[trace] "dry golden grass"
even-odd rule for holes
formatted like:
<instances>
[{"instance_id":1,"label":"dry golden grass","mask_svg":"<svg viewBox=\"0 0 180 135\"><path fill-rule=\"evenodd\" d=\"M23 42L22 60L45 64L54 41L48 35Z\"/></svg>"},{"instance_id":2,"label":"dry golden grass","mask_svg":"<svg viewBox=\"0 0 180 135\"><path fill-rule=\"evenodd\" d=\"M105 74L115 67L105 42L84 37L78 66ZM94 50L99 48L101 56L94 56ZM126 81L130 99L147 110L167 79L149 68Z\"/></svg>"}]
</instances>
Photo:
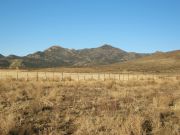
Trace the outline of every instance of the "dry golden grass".
<instances>
[{"instance_id":1,"label":"dry golden grass","mask_svg":"<svg viewBox=\"0 0 180 135\"><path fill-rule=\"evenodd\" d=\"M72 134L77 135L180 135L180 80L175 78L166 80L160 79L151 80L121 81L110 80L100 81L91 79L87 80L75 81L68 78L63 81L45 81L41 80L37 81L28 81L24 80L18 81L12 79L2 80L0 82L0 135L39 135L37 134L46 135L68 135Z\"/></svg>"}]
</instances>

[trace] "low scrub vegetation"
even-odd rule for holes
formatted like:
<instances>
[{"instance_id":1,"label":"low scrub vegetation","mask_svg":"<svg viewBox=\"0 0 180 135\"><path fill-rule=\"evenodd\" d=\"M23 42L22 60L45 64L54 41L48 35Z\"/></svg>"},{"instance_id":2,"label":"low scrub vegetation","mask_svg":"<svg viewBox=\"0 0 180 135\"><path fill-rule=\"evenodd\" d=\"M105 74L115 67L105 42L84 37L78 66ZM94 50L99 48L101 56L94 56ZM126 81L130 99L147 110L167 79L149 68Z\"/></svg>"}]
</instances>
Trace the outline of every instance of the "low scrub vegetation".
<instances>
[{"instance_id":1,"label":"low scrub vegetation","mask_svg":"<svg viewBox=\"0 0 180 135\"><path fill-rule=\"evenodd\" d=\"M19 81L9 79L9 80L0 80L0 135L7 135L68 135L72 134L77 135L180 135L180 83L179 79L167 80L155 80L117 81L113 80L97 81L98 80L75 81L68 79L60 82L52 81L27 81L23 80Z\"/></svg>"}]
</instances>

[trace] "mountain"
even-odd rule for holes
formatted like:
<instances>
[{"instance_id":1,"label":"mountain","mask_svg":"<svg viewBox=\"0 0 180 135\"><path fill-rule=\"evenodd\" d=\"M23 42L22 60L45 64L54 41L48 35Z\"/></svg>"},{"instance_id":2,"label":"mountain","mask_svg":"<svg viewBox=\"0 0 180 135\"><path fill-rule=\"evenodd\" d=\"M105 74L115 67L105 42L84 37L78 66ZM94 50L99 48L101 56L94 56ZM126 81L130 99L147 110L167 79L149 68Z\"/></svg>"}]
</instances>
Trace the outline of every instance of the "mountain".
<instances>
[{"instance_id":1,"label":"mountain","mask_svg":"<svg viewBox=\"0 0 180 135\"><path fill-rule=\"evenodd\" d=\"M10 55L6 57L0 54L0 68L18 68L16 67L25 68L42 68L63 67L94 67L100 71L104 72L109 71L121 72L122 71L127 71L150 72L180 72L180 50L173 51L167 52L161 52L157 51L157 52L151 54L147 54L131 52L127 52L118 48L116 48L110 45L104 44L106 45L101 46L97 48L89 48L77 50L64 48L60 46L53 46L43 51L39 51L28 55L23 57L21 57L14 55Z\"/></svg>"},{"instance_id":2,"label":"mountain","mask_svg":"<svg viewBox=\"0 0 180 135\"><path fill-rule=\"evenodd\" d=\"M38 52L31 54L30 54L23 58L22 65L25 67L37 68L38 67L59 67L64 66L83 67L88 66L105 65L114 63L121 62L129 60L138 58L142 56L141 54L133 53L129 53L118 48L113 47L110 45L105 44L105 45L102 46L97 48L83 49L77 50L64 48L59 46L53 46L49 48L42 52Z\"/></svg>"},{"instance_id":3,"label":"mountain","mask_svg":"<svg viewBox=\"0 0 180 135\"><path fill-rule=\"evenodd\" d=\"M129 54L128 53L120 49L112 47L113 46L108 45L104 45L102 46L97 48L87 49L77 50L77 53L82 60L77 63L75 63L76 66L87 65L85 66L97 65L101 65L114 63L126 60L124 58L124 57Z\"/></svg>"},{"instance_id":4,"label":"mountain","mask_svg":"<svg viewBox=\"0 0 180 135\"><path fill-rule=\"evenodd\" d=\"M23 58L23 65L26 67L35 67L33 68L40 67L49 67L66 66L72 66L78 59L77 55L74 50L64 48L59 46L53 46L49 48L42 52L40 52L40 51L33 54L27 55L27 56Z\"/></svg>"},{"instance_id":5,"label":"mountain","mask_svg":"<svg viewBox=\"0 0 180 135\"><path fill-rule=\"evenodd\" d=\"M176 51L164 52L156 52L151 55L142 57L137 59L132 60L121 63L112 64L111 66L110 66L112 70L117 71L124 70L133 71L150 72L180 72L180 50L174 50Z\"/></svg>"},{"instance_id":6,"label":"mountain","mask_svg":"<svg viewBox=\"0 0 180 135\"><path fill-rule=\"evenodd\" d=\"M135 59L141 57L141 54L134 53L130 53L125 51L118 48L113 47L110 45L105 44L105 45L102 46L97 48L87 49L77 50L78 55L83 59L77 63L75 63L76 66L80 66L85 65L85 66L100 65L105 65L120 62L127 61L133 59Z\"/></svg>"},{"instance_id":7,"label":"mountain","mask_svg":"<svg viewBox=\"0 0 180 135\"><path fill-rule=\"evenodd\" d=\"M39 51L28 55L23 57L12 55L5 57L1 55L0 56L0 67L3 68L14 68L18 67L23 68L40 68L63 67L96 67L102 65L112 65L113 68L117 70L127 69L128 70L132 70L139 69L144 71L150 69L154 70L153 69L159 65L159 67L160 67L164 66L163 63L169 63L171 65L178 62L179 56L179 51L168 52L166 53L160 52L156 52L152 54L147 54L131 52L127 52L125 51L107 44L104 45L97 48L89 48L76 50L74 49L70 49L64 48L60 46L53 46L43 51ZM165 65L167 67L169 67L176 68L176 67Z\"/></svg>"},{"instance_id":8,"label":"mountain","mask_svg":"<svg viewBox=\"0 0 180 135\"><path fill-rule=\"evenodd\" d=\"M22 57L14 55L10 55L5 58L10 59L20 59Z\"/></svg>"}]
</instances>

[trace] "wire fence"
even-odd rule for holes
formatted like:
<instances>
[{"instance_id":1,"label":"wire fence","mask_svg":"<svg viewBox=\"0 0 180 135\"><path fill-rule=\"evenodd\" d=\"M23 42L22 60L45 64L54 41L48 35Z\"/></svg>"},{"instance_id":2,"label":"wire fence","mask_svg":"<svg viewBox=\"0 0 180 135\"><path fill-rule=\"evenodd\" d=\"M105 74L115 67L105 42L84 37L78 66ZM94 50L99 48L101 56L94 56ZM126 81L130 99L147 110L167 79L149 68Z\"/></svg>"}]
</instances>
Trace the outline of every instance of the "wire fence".
<instances>
[{"instance_id":1,"label":"wire fence","mask_svg":"<svg viewBox=\"0 0 180 135\"><path fill-rule=\"evenodd\" d=\"M180 75L174 74L157 74L139 73L73 73L55 72L38 72L20 71L4 71L0 72L0 79L5 79L24 80L33 80L37 81L41 80L48 81L53 81L72 80L78 80L76 81L83 80L106 80L110 79L123 81L132 80L146 80L165 79L175 79L180 80Z\"/></svg>"}]
</instances>

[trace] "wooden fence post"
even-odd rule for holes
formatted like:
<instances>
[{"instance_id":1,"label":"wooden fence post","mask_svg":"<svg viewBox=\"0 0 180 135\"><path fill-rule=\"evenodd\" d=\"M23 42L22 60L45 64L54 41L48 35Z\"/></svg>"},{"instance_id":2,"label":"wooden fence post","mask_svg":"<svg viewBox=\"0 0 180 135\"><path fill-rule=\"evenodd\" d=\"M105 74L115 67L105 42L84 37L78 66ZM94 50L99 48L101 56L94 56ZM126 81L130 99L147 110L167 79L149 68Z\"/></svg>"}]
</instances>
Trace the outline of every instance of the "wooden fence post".
<instances>
[{"instance_id":1,"label":"wooden fence post","mask_svg":"<svg viewBox=\"0 0 180 135\"><path fill-rule=\"evenodd\" d=\"M40 80L39 79L38 73L37 71L37 75L36 78L37 76L36 81Z\"/></svg>"},{"instance_id":2,"label":"wooden fence post","mask_svg":"<svg viewBox=\"0 0 180 135\"><path fill-rule=\"evenodd\" d=\"M18 70L17 73L16 80L18 80Z\"/></svg>"},{"instance_id":3,"label":"wooden fence post","mask_svg":"<svg viewBox=\"0 0 180 135\"><path fill-rule=\"evenodd\" d=\"M53 73L53 82L54 80L54 71Z\"/></svg>"},{"instance_id":4,"label":"wooden fence post","mask_svg":"<svg viewBox=\"0 0 180 135\"><path fill-rule=\"evenodd\" d=\"M100 80L100 73L98 73L98 80Z\"/></svg>"},{"instance_id":5,"label":"wooden fence post","mask_svg":"<svg viewBox=\"0 0 180 135\"><path fill-rule=\"evenodd\" d=\"M69 73L69 77L70 81L72 78L71 77L71 73Z\"/></svg>"},{"instance_id":6,"label":"wooden fence post","mask_svg":"<svg viewBox=\"0 0 180 135\"><path fill-rule=\"evenodd\" d=\"M47 82L47 76L45 71L45 79Z\"/></svg>"},{"instance_id":7,"label":"wooden fence post","mask_svg":"<svg viewBox=\"0 0 180 135\"><path fill-rule=\"evenodd\" d=\"M104 74L104 82L105 80L105 72Z\"/></svg>"}]
</instances>

